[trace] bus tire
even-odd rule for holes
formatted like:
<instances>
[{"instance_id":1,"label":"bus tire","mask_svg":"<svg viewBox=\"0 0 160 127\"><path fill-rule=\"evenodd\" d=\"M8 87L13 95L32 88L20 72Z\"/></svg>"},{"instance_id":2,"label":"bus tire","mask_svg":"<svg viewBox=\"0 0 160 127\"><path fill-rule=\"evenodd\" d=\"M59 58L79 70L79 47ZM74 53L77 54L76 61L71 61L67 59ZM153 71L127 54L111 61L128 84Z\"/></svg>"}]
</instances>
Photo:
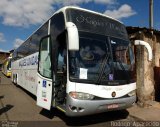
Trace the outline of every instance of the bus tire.
<instances>
[{"instance_id":1,"label":"bus tire","mask_svg":"<svg viewBox=\"0 0 160 127\"><path fill-rule=\"evenodd\" d=\"M17 74L13 74L13 81L14 85L18 86L17 85Z\"/></svg>"}]
</instances>

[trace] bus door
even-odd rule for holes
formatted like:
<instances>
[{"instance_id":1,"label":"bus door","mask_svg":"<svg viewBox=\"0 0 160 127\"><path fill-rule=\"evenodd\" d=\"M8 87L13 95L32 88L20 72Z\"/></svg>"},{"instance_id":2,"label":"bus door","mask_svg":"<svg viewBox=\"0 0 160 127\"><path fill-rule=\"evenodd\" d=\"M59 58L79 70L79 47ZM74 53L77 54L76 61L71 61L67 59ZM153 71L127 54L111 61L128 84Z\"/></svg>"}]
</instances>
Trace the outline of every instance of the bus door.
<instances>
[{"instance_id":1,"label":"bus door","mask_svg":"<svg viewBox=\"0 0 160 127\"><path fill-rule=\"evenodd\" d=\"M61 34L57 37L58 45L57 60L57 69L56 67L57 71L56 76L55 91L55 93L56 99L55 97L56 106L59 105L57 106L61 105L65 105L66 101L65 98L66 100L66 91L67 75L67 52L66 39L66 35L64 31L62 34Z\"/></svg>"},{"instance_id":2,"label":"bus door","mask_svg":"<svg viewBox=\"0 0 160 127\"><path fill-rule=\"evenodd\" d=\"M46 109L50 110L51 106L52 98L52 84L53 86L52 82L51 59L51 49L50 36L49 36L42 38L40 42L39 56L38 69L38 78L37 95L37 105Z\"/></svg>"}]
</instances>

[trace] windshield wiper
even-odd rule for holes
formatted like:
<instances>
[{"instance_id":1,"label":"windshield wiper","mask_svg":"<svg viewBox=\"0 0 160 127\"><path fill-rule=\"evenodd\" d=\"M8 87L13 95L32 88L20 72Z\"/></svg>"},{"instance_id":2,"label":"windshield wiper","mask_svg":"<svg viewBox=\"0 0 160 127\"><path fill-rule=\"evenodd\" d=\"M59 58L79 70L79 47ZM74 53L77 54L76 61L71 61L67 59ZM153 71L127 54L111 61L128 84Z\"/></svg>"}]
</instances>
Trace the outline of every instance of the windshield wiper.
<instances>
[{"instance_id":1,"label":"windshield wiper","mask_svg":"<svg viewBox=\"0 0 160 127\"><path fill-rule=\"evenodd\" d=\"M120 66L125 73L127 77L127 83L129 83L130 79L130 77L126 70L125 69L125 68L121 61L120 61L117 57L116 62L118 62Z\"/></svg>"},{"instance_id":2,"label":"windshield wiper","mask_svg":"<svg viewBox=\"0 0 160 127\"><path fill-rule=\"evenodd\" d=\"M107 63L108 59L110 55L109 54L111 53L107 53L104 59L103 58L102 66L100 68L100 74L96 82L97 84L101 84L99 83L101 82L104 72L106 76L107 75L111 72L110 71L106 74L105 70Z\"/></svg>"}]
</instances>

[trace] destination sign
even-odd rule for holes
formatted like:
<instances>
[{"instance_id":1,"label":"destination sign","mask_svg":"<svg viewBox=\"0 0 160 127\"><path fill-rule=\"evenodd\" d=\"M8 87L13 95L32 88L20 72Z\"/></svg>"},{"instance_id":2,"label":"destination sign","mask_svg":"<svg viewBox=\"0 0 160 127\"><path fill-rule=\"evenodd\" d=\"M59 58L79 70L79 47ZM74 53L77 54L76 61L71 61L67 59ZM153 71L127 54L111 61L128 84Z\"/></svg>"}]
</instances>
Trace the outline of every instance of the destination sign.
<instances>
[{"instance_id":1,"label":"destination sign","mask_svg":"<svg viewBox=\"0 0 160 127\"><path fill-rule=\"evenodd\" d=\"M128 35L125 26L119 22L113 19L109 18L105 16L99 15L97 14L84 11L82 11L74 9L69 9L66 11L67 17L67 21L75 23L75 24L80 31L83 31L95 33L105 35L112 36L124 39L124 40L128 40Z\"/></svg>"}]
</instances>

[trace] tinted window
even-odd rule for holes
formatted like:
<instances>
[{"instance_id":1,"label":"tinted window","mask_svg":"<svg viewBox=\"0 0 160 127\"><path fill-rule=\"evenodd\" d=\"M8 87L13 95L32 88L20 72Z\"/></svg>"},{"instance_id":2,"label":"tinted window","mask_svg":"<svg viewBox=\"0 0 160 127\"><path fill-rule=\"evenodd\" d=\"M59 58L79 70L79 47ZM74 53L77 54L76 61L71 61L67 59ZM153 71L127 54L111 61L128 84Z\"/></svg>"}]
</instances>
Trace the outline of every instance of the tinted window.
<instances>
[{"instance_id":1,"label":"tinted window","mask_svg":"<svg viewBox=\"0 0 160 127\"><path fill-rule=\"evenodd\" d=\"M51 18L51 31L52 39L53 37L55 41L56 40L58 35L64 31L65 27L64 25L65 25L64 21L64 17L63 13L59 13L55 15Z\"/></svg>"},{"instance_id":2,"label":"tinted window","mask_svg":"<svg viewBox=\"0 0 160 127\"><path fill-rule=\"evenodd\" d=\"M51 19L51 23L50 30L51 28L50 33L51 33L52 53L52 60L54 60L53 65L53 69L56 74L57 68L57 63L58 59L57 57L58 53L58 49L59 41L58 36L64 32L65 28L64 16L63 13L57 13L59 14L55 14ZM62 37L61 39L63 39Z\"/></svg>"},{"instance_id":3,"label":"tinted window","mask_svg":"<svg viewBox=\"0 0 160 127\"><path fill-rule=\"evenodd\" d=\"M47 22L39 29L30 37L19 47L14 51L13 56L13 60L15 60L25 57L34 53L38 52L39 48L39 43L41 38L47 35L48 35L48 22Z\"/></svg>"},{"instance_id":4,"label":"tinted window","mask_svg":"<svg viewBox=\"0 0 160 127\"><path fill-rule=\"evenodd\" d=\"M70 21L76 24L76 25L80 31L90 32L104 35L113 36L119 38L121 38L125 40L128 40L128 37L127 32L125 26L117 21L111 19L104 16L103 16L88 12L74 9L68 9L66 12L67 17L67 21Z\"/></svg>"},{"instance_id":5,"label":"tinted window","mask_svg":"<svg viewBox=\"0 0 160 127\"><path fill-rule=\"evenodd\" d=\"M51 59L50 54L51 56L50 50L50 46L49 42L50 38L49 37L45 37L47 38L42 39L40 46L40 53L39 57L40 55L39 64L39 73L43 76L49 78L51 78Z\"/></svg>"}]
</instances>

